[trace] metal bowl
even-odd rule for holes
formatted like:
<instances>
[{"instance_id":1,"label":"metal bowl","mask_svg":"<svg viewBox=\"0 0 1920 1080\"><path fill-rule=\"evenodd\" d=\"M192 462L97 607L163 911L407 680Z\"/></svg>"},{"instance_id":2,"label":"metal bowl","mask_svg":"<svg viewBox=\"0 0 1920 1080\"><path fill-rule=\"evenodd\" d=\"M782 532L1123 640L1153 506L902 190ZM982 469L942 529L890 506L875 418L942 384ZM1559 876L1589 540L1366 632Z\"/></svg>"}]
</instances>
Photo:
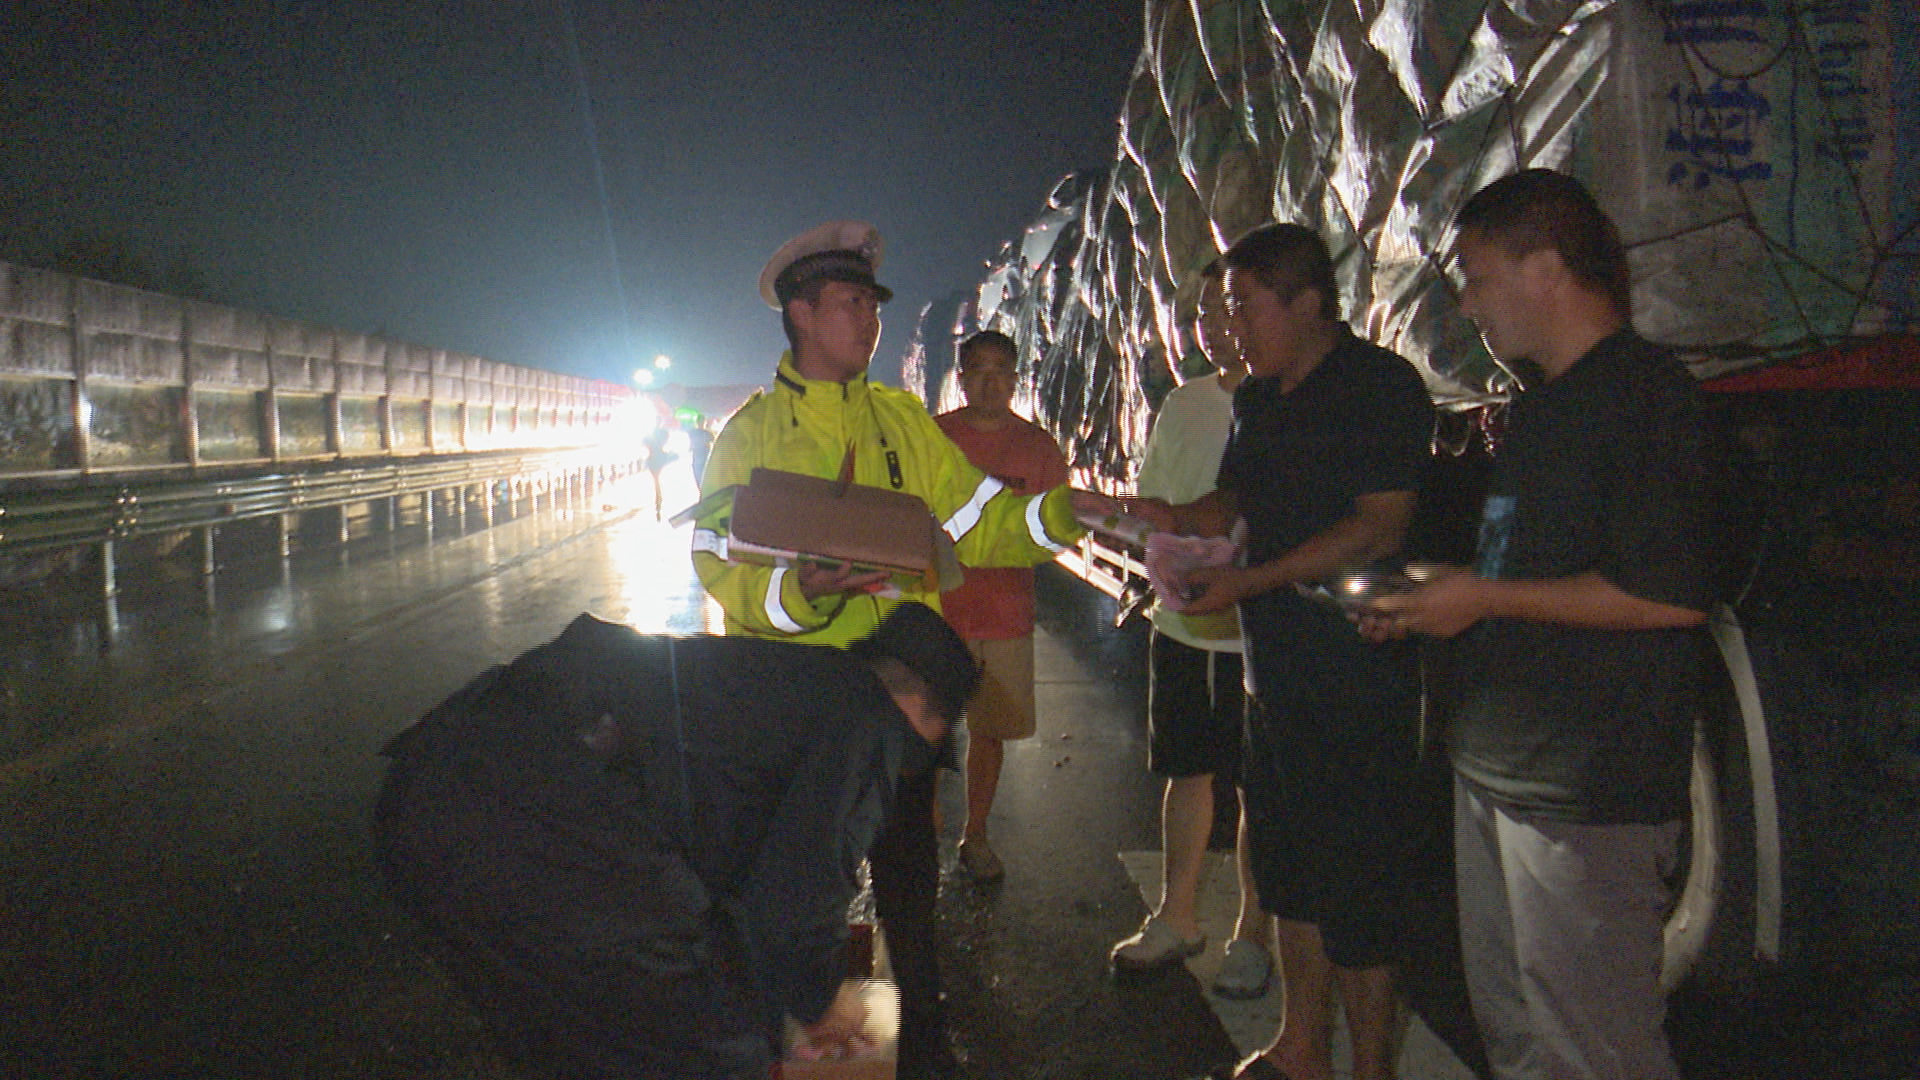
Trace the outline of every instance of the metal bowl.
<instances>
[{"instance_id":1,"label":"metal bowl","mask_svg":"<svg viewBox=\"0 0 1920 1080\"><path fill-rule=\"evenodd\" d=\"M1298 587L1303 595L1346 612L1364 612L1379 598L1407 593L1433 576L1434 567L1426 564L1410 564L1401 570L1362 569L1338 574L1324 584Z\"/></svg>"}]
</instances>

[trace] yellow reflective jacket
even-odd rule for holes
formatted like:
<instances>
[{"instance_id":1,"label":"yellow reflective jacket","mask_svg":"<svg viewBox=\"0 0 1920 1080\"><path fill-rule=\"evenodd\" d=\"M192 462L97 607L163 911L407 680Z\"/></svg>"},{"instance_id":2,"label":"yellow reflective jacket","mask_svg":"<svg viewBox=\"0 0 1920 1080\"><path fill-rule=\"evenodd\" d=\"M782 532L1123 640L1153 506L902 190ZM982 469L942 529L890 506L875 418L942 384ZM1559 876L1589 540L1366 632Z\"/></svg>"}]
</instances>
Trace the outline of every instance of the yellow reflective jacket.
<instances>
[{"instance_id":1,"label":"yellow reflective jacket","mask_svg":"<svg viewBox=\"0 0 1920 1080\"><path fill-rule=\"evenodd\" d=\"M702 480L703 494L746 483L757 466L835 479L851 447L856 483L919 495L954 543L960 562L975 566L1024 566L1046 562L1082 536L1065 486L1039 496L1021 497L977 470L936 425L918 398L906 391L870 383L864 374L844 384L801 378L787 352L779 363L773 388L756 394L732 417L714 443ZM869 634L886 614L903 601L918 601L939 610L939 595L923 591L920 579L897 575L883 594L805 598L793 569L725 561L732 501L724 499L695 520L692 561L704 586L725 611L725 633L841 647Z\"/></svg>"}]
</instances>

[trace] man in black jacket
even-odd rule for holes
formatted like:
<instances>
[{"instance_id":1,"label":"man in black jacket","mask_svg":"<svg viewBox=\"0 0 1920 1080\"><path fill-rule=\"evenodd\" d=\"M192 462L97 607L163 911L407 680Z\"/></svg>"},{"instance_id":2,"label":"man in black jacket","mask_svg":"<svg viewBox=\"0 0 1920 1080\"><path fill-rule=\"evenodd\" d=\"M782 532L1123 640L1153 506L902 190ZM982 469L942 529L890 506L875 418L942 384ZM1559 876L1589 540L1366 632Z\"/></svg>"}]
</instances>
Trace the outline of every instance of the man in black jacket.
<instances>
[{"instance_id":1,"label":"man in black jacket","mask_svg":"<svg viewBox=\"0 0 1920 1080\"><path fill-rule=\"evenodd\" d=\"M648 636L582 615L557 639L479 677L388 744L392 764L374 817L378 857L396 898L424 927L429 948L487 1021L514 1062L538 1076L765 1078L783 1016L799 1019L815 1043L847 1045L865 1020L857 997L843 993L847 907L857 891L856 875L901 779L931 768L977 677L965 645L930 608L907 604L846 652L742 638Z\"/></svg>"}]
</instances>

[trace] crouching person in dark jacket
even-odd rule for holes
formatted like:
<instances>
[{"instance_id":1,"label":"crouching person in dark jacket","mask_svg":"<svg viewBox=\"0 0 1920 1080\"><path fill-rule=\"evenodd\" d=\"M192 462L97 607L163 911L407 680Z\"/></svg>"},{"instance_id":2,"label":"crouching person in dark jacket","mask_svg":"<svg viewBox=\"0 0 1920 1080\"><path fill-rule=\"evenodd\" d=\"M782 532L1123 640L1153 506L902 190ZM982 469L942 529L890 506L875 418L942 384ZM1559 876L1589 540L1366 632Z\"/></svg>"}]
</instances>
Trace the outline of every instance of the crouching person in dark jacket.
<instances>
[{"instance_id":1,"label":"crouching person in dark jacket","mask_svg":"<svg viewBox=\"0 0 1920 1080\"><path fill-rule=\"evenodd\" d=\"M906 604L845 652L745 638L648 636L582 615L555 640L479 677L388 744L392 762L374 819L378 857L395 897L422 923L429 948L491 1027L506 1051L530 1075L558 1078L692 1077L764 1080L784 1015L801 1021L816 1044L847 1044L865 1020L858 997L841 992L856 871L880 828L900 777L931 768L977 677L963 642L929 608Z\"/></svg>"}]
</instances>

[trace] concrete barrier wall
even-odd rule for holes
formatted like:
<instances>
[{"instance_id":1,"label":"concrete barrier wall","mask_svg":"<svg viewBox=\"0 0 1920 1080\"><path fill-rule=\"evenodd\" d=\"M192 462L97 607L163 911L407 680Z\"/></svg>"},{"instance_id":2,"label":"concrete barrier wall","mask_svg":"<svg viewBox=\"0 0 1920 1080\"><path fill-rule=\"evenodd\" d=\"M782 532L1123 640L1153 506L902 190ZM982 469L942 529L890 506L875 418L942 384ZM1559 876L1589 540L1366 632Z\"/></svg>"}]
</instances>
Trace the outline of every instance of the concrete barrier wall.
<instances>
[{"instance_id":1,"label":"concrete barrier wall","mask_svg":"<svg viewBox=\"0 0 1920 1080\"><path fill-rule=\"evenodd\" d=\"M589 444L603 438L632 394L623 386L494 362L483 358L73 276L0 261L0 486L12 478L303 461L563 447Z\"/></svg>"}]
</instances>

